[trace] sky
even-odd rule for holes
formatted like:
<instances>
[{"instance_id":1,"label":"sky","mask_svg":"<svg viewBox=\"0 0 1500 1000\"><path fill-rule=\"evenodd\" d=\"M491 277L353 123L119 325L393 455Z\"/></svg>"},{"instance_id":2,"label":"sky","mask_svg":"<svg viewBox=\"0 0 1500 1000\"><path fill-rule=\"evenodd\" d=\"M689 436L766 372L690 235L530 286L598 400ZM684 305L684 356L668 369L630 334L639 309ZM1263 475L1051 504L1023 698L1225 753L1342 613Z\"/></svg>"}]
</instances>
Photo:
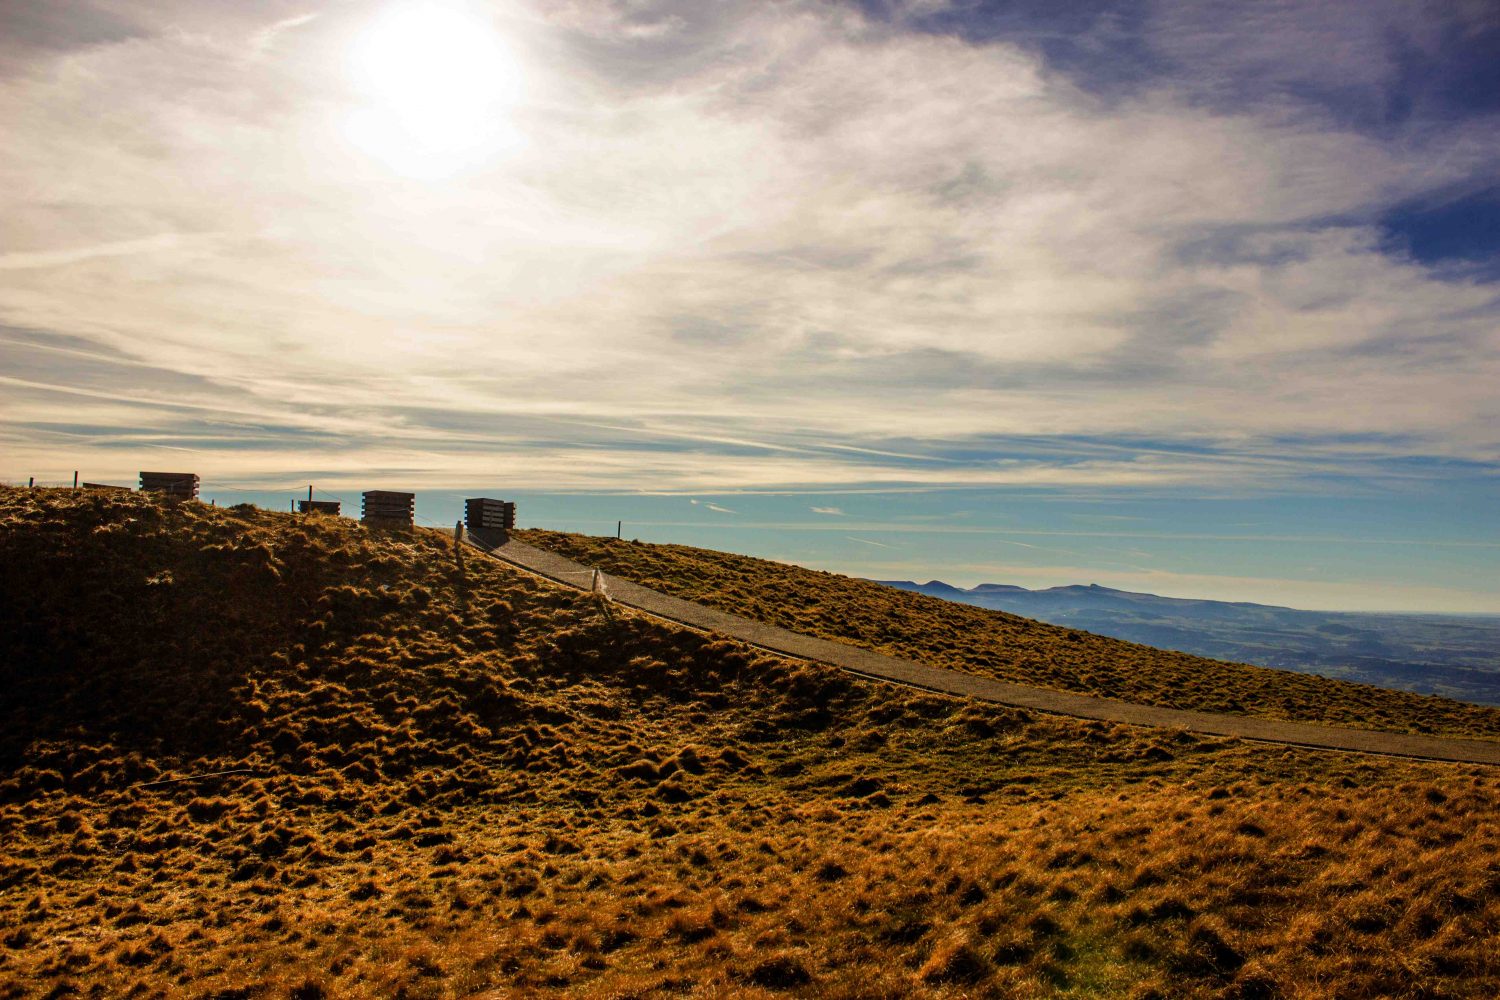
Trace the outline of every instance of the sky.
<instances>
[{"instance_id":1,"label":"sky","mask_svg":"<svg viewBox=\"0 0 1500 1000\"><path fill-rule=\"evenodd\" d=\"M413 489L432 523L450 523L464 495L517 497L526 524L692 542L867 576L1048 586L1077 583L1327 609L1500 613L1500 7L1486 0L1420 4L1382 0L1223 2L524 0L0 0L0 480L133 482L140 469L198 471L210 496L282 505L307 483L356 503L361 488Z\"/></svg>"}]
</instances>

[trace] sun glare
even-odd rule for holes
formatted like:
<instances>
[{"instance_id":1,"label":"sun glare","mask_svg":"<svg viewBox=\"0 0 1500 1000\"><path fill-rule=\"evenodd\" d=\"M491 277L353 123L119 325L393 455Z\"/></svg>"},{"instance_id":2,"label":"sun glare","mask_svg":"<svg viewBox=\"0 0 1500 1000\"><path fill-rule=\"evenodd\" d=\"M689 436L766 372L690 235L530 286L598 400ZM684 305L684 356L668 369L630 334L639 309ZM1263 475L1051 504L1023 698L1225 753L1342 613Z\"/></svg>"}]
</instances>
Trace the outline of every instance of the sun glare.
<instances>
[{"instance_id":1,"label":"sun glare","mask_svg":"<svg viewBox=\"0 0 1500 1000\"><path fill-rule=\"evenodd\" d=\"M346 133L359 148L401 174L424 179L445 178L519 145L521 138L509 116L521 89L517 62L489 21L459 3L417 2L391 8L360 35L351 51L350 68L355 82L369 102L348 117Z\"/></svg>"}]
</instances>

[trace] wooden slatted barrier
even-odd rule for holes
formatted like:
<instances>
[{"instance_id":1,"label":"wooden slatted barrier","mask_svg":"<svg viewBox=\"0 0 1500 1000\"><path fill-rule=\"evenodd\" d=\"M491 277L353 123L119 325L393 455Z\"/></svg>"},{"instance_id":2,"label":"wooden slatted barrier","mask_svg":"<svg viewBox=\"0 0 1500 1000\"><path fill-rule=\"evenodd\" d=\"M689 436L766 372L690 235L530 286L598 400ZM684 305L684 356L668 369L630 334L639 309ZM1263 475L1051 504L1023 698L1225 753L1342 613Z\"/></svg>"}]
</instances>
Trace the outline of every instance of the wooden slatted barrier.
<instances>
[{"instance_id":1,"label":"wooden slatted barrier","mask_svg":"<svg viewBox=\"0 0 1500 1000\"><path fill-rule=\"evenodd\" d=\"M465 527L471 536L485 545L501 544L506 540L507 532L515 527L516 513L516 503L488 498L470 498L465 500Z\"/></svg>"},{"instance_id":2,"label":"wooden slatted barrier","mask_svg":"<svg viewBox=\"0 0 1500 1000\"><path fill-rule=\"evenodd\" d=\"M298 511L304 514L308 513L327 514L336 516L341 514L341 502L337 501L305 500L298 500Z\"/></svg>"},{"instance_id":3,"label":"wooden slatted barrier","mask_svg":"<svg viewBox=\"0 0 1500 1000\"><path fill-rule=\"evenodd\" d=\"M414 494L407 492L381 491L365 491L362 496L362 522L368 525L387 527L411 527L414 523Z\"/></svg>"},{"instance_id":4,"label":"wooden slatted barrier","mask_svg":"<svg viewBox=\"0 0 1500 1000\"><path fill-rule=\"evenodd\" d=\"M466 525L470 530L479 529L513 529L515 525L516 506L514 502L504 501L486 498L470 498L465 501L465 515Z\"/></svg>"},{"instance_id":5,"label":"wooden slatted barrier","mask_svg":"<svg viewBox=\"0 0 1500 1000\"><path fill-rule=\"evenodd\" d=\"M141 471L140 475L140 492L160 494L172 499L198 499L200 481L198 475L193 473L154 472Z\"/></svg>"}]
</instances>

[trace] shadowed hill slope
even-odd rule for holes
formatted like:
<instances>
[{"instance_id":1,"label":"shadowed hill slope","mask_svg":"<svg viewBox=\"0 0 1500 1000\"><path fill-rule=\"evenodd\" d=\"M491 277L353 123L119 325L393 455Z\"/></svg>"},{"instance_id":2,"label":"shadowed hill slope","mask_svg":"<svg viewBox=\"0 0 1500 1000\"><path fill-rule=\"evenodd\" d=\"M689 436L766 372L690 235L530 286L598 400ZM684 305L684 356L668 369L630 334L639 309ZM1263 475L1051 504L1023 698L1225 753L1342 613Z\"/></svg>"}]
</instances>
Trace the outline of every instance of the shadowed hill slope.
<instances>
[{"instance_id":1,"label":"shadowed hill slope","mask_svg":"<svg viewBox=\"0 0 1500 1000\"><path fill-rule=\"evenodd\" d=\"M1500 981L1492 943L1500 926L1500 778L1481 768L1319 754L1042 716L871 683L625 613L485 558L460 563L439 532L374 533L348 521L61 491L0 490L0 930L0 997L149 996L208 998L643 996L1018 996L1495 996Z\"/></svg>"},{"instance_id":2,"label":"shadowed hill slope","mask_svg":"<svg viewBox=\"0 0 1500 1000\"><path fill-rule=\"evenodd\" d=\"M1428 733L1500 739L1500 709L1293 672L1226 662L1150 647L895 589L868 581L755 558L679 545L641 543L539 530L515 532L519 539L656 590L783 628L996 679L1173 708L1239 714L1395 732Z\"/></svg>"}]
</instances>

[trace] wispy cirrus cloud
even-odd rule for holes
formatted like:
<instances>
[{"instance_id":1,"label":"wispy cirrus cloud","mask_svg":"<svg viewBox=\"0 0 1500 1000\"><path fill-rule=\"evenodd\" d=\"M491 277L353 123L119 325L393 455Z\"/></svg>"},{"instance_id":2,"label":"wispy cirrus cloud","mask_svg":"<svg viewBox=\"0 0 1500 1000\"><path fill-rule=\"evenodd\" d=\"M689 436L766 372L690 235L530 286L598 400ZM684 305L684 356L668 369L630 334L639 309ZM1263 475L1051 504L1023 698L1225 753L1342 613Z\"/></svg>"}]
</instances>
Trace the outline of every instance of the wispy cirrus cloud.
<instances>
[{"instance_id":1,"label":"wispy cirrus cloud","mask_svg":"<svg viewBox=\"0 0 1500 1000\"><path fill-rule=\"evenodd\" d=\"M1005 16L975 4L924 4L879 12L845 5L576 4L476 6L516 53L524 96L508 111L524 145L442 183L401 178L345 140L339 122L358 101L345 72L347 50L380 6L355 3L310 16L296 5L181 4L27 19L0 84L9 143L0 157L0 320L38 336L8 347L5 430L15 462L43 462L70 425L83 459L131 464L134 441L201 441L198 413L220 408L236 463L273 477L294 449L330 452L316 462L409 468L434 481L502 469L541 483L695 490L867 484L1286 488L1315 474L1394 477L1414 457L1493 467L1500 455L1500 307L1492 282L1433 266L1392 245L1382 220L1393 206L1469 183L1500 161L1487 117L1366 114L1354 105L1401 89L1391 39L1431 57L1493 28L1482 6L1437 13L1399 6L1263 5L1244 23L1209 5L1159 5L1136 17L1092 15L1060 32L1024 4ZM1086 73L1090 48L1105 62L1111 43L1140 56L1129 84Z\"/></svg>"}]
</instances>

